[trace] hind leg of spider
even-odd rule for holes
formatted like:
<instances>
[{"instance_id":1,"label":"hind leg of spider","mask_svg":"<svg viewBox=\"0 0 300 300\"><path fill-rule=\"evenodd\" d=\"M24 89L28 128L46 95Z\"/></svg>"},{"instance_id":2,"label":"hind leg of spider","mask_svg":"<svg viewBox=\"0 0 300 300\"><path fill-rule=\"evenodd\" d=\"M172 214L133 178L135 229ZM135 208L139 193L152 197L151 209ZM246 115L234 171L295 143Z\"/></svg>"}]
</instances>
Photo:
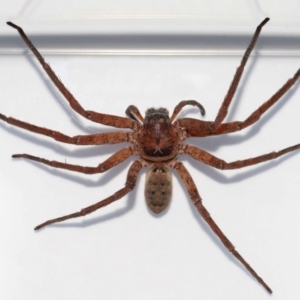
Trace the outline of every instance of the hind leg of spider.
<instances>
[{"instance_id":1,"label":"hind leg of spider","mask_svg":"<svg viewBox=\"0 0 300 300\"><path fill-rule=\"evenodd\" d=\"M265 18L259 25L256 29L256 30L248 47L245 52L239 67L237 69L232 82L226 95L221 106L214 122L210 126L212 130L214 130L218 128L226 116L228 111L228 108L234 96L244 70L244 68L253 49L257 41L260 34L262 28L269 20L269 18Z\"/></svg>"},{"instance_id":2,"label":"hind leg of spider","mask_svg":"<svg viewBox=\"0 0 300 300\"><path fill-rule=\"evenodd\" d=\"M35 161L49 166L55 168L66 169L71 171L78 172L86 174L91 174L102 173L110 169L126 160L130 156L134 153L132 147L128 147L122 149L118 151L96 167L92 167L82 166L65 163L60 162L52 160L52 161L41 158L27 154L15 154L11 157L16 158L23 158Z\"/></svg>"},{"instance_id":3,"label":"hind leg of spider","mask_svg":"<svg viewBox=\"0 0 300 300\"><path fill-rule=\"evenodd\" d=\"M300 150L300 144L298 144L293 146L286 148L276 152L275 151L270 153L255 157L243 160L240 160L228 163L225 161L216 157L209 153L201 149L194 146L188 145L183 145L180 150L181 152L189 155L193 158L218 169L225 170L233 169L237 169L253 165L267 161L275 159L283 155L296 150Z\"/></svg>"},{"instance_id":4,"label":"hind leg of spider","mask_svg":"<svg viewBox=\"0 0 300 300\"><path fill-rule=\"evenodd\" d=\"M115 193L107 198L99 202L87 207L82 209L78 212L67 215L57 218L49 220L35 227L34 229L37 230L54 223L61 222L73 218L82 217L95 211L105 206L110 204L115 201L120 199L130 192L135 186L136 182L139 172L143 166L142 162L140 160L136 160L131 166L128 172L125 187L119 190Z\"/></svg>"},{"instance_id":5,"label":"hind leg of spider","mask_svg":"<svg viewBox=\"0 0 300 300\"><path fill-rule=\"evenodd\" d=\"M236 251L234 246L228 239L215 222L212 218L209 213L203 205L202 200L198 192L195 184L191 176L187 170L181 162L174 160L171 165L177 172L184 183L191 199L200 214L212 230L218 237L226 248L238 259L257 281L270 293L272 293L272 291L268 285L264 281L252 268L238 252Z\"/></svg>"}]
</instances>

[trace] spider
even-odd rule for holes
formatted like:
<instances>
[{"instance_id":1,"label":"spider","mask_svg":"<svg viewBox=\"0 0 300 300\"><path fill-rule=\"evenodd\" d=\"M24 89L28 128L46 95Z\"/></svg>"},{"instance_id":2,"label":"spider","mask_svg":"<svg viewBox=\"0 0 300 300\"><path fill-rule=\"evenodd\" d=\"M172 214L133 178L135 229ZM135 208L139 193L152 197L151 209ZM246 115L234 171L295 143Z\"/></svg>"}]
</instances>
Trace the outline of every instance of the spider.
<instances>
[{"instance_id":1,"label":"spider","mask_svg":"<svg viewBox=\"0 0 300 300\"><path fill-rule=\"evenodd\" d=\"M126 110L127 118L85 110L63 84L20 27L8 21L8 25L16 29L26 44L36 57L54 84L63 95L69 103L72 109L82 116L91 121L113 127L131 129L131 132L118 131L88 135L80 135L71 137L59 132L34 125L0 114L0 119L10 124L54 139L59 142L77 145L98 145L131 142L132 146L126 147L118 151L96 167L88 167L48 160L27 154L16 154L11 157L29 159L49 166L87 174L103 173L124 161L132 155L138 156L129 169L124 187L105 199L74 213L57 218L49 220L35 227L37 230L54 223L87 215L122 198L134 188L140 170L144 167L149 167L146 177L145 196L148 207L155 213L161 213L169 204L172 191L172 178L169 167L175 170L183 182L192 201L199 213L224 245L256 279L271 294L271 289L238 252L234 246L220 229L204 206L193 179L183 164L176 158L180 154L187 154L196 160L221 170L236 169L245 167L273 159L300 148L300 143L282 150L243 160L227 162L197 147L181 143L189 137L203 137L234 132L241 130L253 124L292 87L300 76L300 69L268 100L252 113L246 120L224 123L223 122L238 85L251 52L255 45L262 28L270 19L266 18L258 26L234 76L232 82L214 121L202 121L197 119L187 118L176 119L179 113L186 105L196 106L204 116L205 112L204 107L195 100L189 100L181 101L175 108L171 116L166 108L151 108L147 110L144 118L136 106L130 105Z\"/></svg>"}]
</instances>

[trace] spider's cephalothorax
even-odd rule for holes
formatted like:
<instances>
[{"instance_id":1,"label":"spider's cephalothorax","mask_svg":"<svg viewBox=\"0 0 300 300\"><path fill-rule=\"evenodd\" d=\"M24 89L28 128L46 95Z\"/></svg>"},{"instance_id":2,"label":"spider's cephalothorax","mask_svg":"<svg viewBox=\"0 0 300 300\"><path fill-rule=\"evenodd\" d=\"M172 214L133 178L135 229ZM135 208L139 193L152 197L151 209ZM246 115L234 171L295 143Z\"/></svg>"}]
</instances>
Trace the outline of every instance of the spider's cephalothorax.
<instances>
[{"instance_id":1,"label":"spider's cephalothorax","mask_svg":"<svg viewBox=\"0 0 300 300\"><path fill-rule=\"evenodd\" d=\"M48 160L27 154L17 154L12 156L16 158L25 158L54 167L87 174L102 173L119 164L132 155L140 156L132 164L129 169L125 186L109 197L74 213L47 221L37 226L36 230L48 225L70 219L84 216L93 212L100 208L120 199L131 191L135 186L139 172L145 166L150 166L146 178L145 196L148 206L153 212L158 213L164 210L170 202L172 187L172 181L169 167L173 168L182 180L193 203L200 214L227 249L232 253L269 293L273 292L236 250L234 246L220 229L204 206L194 181L186 168L177 158L177 154L186 154L196 160L218 169L224 170L242 168L273 159L292 151L300 149L300 144L295 145L276 152L271 152L257 157L230 162L226 162L199 148L188 144L180 144L186 137L201 137L235 132L246 128L254 123L271 107L293 86L300 76L300 69L271 97L243 121L224 123L229 107L237 88L247 61L263 26L270 20L266 18L257 28L253 37L234 76L233 80L214 121L202 121L197 119L185 118L175 119L184 106L191 105L198 107L202 115L206 114L203 106L195 100L189 100L181 101L175 108L170 118L168 112L165 108L147 110L145 119L136 107L131 105L126 109L127 118L85 110L63 84L20 27L10 22L6 23L18 31L24 41L37 58L47 74L75 111L87 119L94 122L123 129L131 129L133 132L123 131L75 136L71 137L56 131L34 125L0 114L0 120L32 132L47 136L60 142L78 145L98 145L131 142L133 146L122 148L105 161L95 167L82 166Z\"/></svg>"},{"instance_id":2,"label":"spider's cephalothorax","mask_svg":"<svg viewBox=\"0 0 300 300\"><path fill-rule=\"evenodd\" d=\"M178 129L172 125L170 119L168 110L164 108L155 109L151 108L146 111L145 118L143 125L138 131L136 137L136 144L138 151L139 155L148 161L154 161L156 162L169 160L176 156L178 151L178 147L180 142Z\"/></svg>"}]
</instances>

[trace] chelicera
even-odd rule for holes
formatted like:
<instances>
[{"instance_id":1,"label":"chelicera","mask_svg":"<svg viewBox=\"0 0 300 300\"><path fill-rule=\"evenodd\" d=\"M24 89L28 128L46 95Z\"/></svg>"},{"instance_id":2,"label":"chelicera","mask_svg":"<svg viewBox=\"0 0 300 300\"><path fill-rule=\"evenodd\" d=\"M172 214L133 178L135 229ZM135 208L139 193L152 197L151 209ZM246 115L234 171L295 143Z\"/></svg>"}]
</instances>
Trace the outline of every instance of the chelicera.
<instances>
[{"instance_id":1,"label":"chelicera","mask_svg":"<svg viewBox=\"0 0 300 300\"><path fill-rule=\"evenodd\" d=\"M179 154L187 154L196 160L221 170L236 169L245 167L273 159L300 148L300 144L295 145L276 152L273 152L256 157L229 163L197 147L181 142L190 137L203 137L231 133L241 130L253 124L293 86L300 76L300 69L268 100L248 116L247 120L225 123L223 122L238 85L248 58L259 36L261 29L270 20L266 18L257 28L237 70L232 82L214 121L205 121L189 118L182 118L176 119L179 113L185 106L190 105L198 107L203 116L205 111L202 105L194 100L181 101L175 108L170 117L166 108L149 108L143 118L137 107L131 105L126 109L127 118L85 110L63 84L28 38L20 27L10 22L6 23L17 30L26 44L36 57L54 84L67 100L73 110L90 121L118 128L132 129L132 132L118 131L88 135L68 136L59 132L34 125L0 114L0 119L10 124L38 134L45 135L60 142L78 145L92 145L113 144L125 142L131 142L132 146L121 149L96 167L88 167L48 160L27 154L14 154L13 158L25 158L57 168L88 174L102 173L121 163L132 155L138 156L129 169L125 186L114 194L99 202L74 213L47 221L37 226L35 230L54 223L87 215L123 197L134 188L140 170L144 167L150 167L146 176L145 195L147 206L155 213L161 213L170 203L172 188L172 177L169 168L174 169L183 181L190 197L197 210L224 245L264 287L268 292L273 293L270 288L242 257L218 226L204 206L193 179L186 168L178 159Z\"/></svg>"}]
</instances>

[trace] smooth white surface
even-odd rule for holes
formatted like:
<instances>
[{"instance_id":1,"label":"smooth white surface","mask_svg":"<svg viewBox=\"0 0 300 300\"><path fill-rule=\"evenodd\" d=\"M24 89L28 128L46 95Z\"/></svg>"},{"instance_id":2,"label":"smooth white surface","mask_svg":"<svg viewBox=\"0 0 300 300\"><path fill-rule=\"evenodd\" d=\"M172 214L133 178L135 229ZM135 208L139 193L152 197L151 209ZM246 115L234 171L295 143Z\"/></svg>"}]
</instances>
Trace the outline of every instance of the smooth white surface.
<instances>
[{"instance_id":1,"label":"smooth white surface","mask_svg":"<svg viewBox=\"0 0 300 300\"><path fill-rule=\"evenodd\" d=\"M153 1L149 0L122 0L108 1L88 0L82 1L66 0L62 1L58 0L14 0L14 3L5 3L5 9L0 11L0 20L16 22L26 28L28 32L45 35L50 34L91 34L95 33L108 34L209 34L241 34L250 33L255 25L267 16L273 20L269 30L275 34L283 33L286 35L299 34L298 30L300 23L299 16L300 4L298 0L279 1L259 0L254 1L242 0L228 0L224 1L212 0L188 0L184 1L176 0ZM11 34L7 27L0 27L0 33L5 34Z\"/></svg>"},{"instance_id":2,"label":"smooth white surface","mask_svg":"<svg viewBox=\"0 0 300 300\"><path fill-rule=\"evenodd\" d=\"M195 211L181 182L174 175L174 196L169 210L161 217L152 216L146 209L143 193L145 171L141 174L136 188L129 196L84 218L76 219L35 232L32 227L48 219L77 211L110 195L123 186L131 159L105 174L89 176L49 168L23 160L11 160L10 155L16 153L28 153L49 159L90 166L97 165L121 146L78 147L59 143L0 122L1 151L0 186L1 195L0 226L1 233L0 264L0 299L220 299L269 299L269 295L228 253ZM182 159L196 182L205 205L217 223L243 256L274 291L271 299L295 299L299 296L300 251L299 152L271 162L241 170L221 172L184 157ZM171 110L181 99L196 99L203 104L207 112L204 120L214 120L241 57L151 57L147 56L125 57L100 57L50 56L46 58L69 89L85 108L123 116L128 105L134 104L143 112L151 106L163 106ZM0 56L0 78L1 86L0 113L71 135L88 134L109 129L85 120L74 113L55 89L32 56ZM289 93L254 126L239 133L223 136L199 139L192 139L188 141L227 161L247 158L277 150L299 143L299 110L300 89L299 84ZM242 120L265 101L291 77L300 66L300 57L255 57L249 63L237 94L231 106L227 121ZM186 108L181 115L200 117L196 109Z\"/></svg>"}]
</instances>

